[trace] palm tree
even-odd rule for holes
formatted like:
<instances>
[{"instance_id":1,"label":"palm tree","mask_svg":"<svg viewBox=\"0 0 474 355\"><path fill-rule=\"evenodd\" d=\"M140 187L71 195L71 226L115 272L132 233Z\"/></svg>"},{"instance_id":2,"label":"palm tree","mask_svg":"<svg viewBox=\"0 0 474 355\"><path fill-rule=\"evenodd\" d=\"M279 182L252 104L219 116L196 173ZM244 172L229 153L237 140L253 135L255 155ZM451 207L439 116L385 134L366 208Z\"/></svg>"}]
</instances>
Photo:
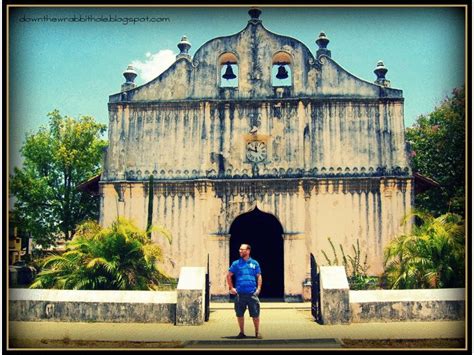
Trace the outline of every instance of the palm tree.
<instances>
[{"instance_id":1,"label":"palm tree","mask_svg":"<svg viewBox=\"0 0 474 355\"><path fill-rule=\"evenodd\" d=\"M139 290L156 289L161 283L171 279L159 267L158 263L163 261L163 253L159 246L151 242L146 231L141 230L128 220L120 218L108 228L102 228L95 222L85 222L79 226L74 237L67 245L66 252L61 255L52 255L45 259L41 271L35 281L30 287L35 288L82 289L99 290ZM157 231L171 243L171 235L164 227L156 227L152 229Z\"/></svg>"},{"instance_id":2,"label":"palm tree","mask_svg":"<svg viewBox=\"0 0 474 355\"><path fill-rule=\"evenodd\" d=\"M465 236L464 221L460 215L448 213L436 218L422 211L415 211L405 217L403 223L414 217L421 223L414 226L411 234L402 235L392 241L385 250L385 276L391 288L437 288L464 287L465 263Z\"/></svg>"}]
</instances>

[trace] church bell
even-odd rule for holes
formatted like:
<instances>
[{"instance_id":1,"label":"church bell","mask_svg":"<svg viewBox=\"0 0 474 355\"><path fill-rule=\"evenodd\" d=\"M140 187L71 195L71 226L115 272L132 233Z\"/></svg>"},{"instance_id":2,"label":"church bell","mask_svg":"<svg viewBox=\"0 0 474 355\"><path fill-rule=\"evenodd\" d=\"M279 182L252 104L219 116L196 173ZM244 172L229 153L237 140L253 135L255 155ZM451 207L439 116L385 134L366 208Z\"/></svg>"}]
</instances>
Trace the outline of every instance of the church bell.
<instances>
[{"instance_id":1,"label":"church bell","mask_svg":"<svg viewBox=\"0 0 474 355\"><path fill-rule=\"evenodd\" d=\"M288 78L288 73L284 66L285 65L280 65L278 69L278 71L276 75L276 78L280 79L284 79Z\"/></svg>"},{"instance_id":2,"label":"church bell","mask_svg":"<svg viewBox=\"0 0 474 355\"><path fill-rule=\"evenodd\" d=\"M227 80L231 79L235 79L236 77L236 76L233 72L232 68L229 62L227 62L227 67L225 72L222 77Z\"/></svg>"}]
</instances>

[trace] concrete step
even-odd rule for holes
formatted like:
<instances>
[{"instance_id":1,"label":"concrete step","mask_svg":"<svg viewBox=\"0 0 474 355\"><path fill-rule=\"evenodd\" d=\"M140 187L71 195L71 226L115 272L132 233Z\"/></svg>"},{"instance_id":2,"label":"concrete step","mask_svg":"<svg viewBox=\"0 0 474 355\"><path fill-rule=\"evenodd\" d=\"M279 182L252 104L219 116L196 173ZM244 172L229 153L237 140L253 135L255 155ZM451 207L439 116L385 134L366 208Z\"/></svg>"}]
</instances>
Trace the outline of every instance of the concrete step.
<instances>
[{"instance_id":1,"label":"concrete step","mask_svg":"<svg viewBox=\"0 0 474 355\"><path fill-rule=\"evenodd\" d=\"M298 348L302 349L327 348L341 348L342 343L340 340L331 338L323 339L271 339L267 340L263 339L253 339L242 339L210 341L190 341L183 343L182 347L187 348L239 348L237 349L246 348L255 348L259 349L268 348Z\"/></svg>"},{"instance_id":2,"label":"concrete step","mask_svg":"<svg viewBox=\"0 0 474 355\"><path fill-rule=\"evenodd\" d=\"M260 304L261 309L304 309L311 310L311 303L309 302L290 303L286 302L269 302L261 301ZM219 303L221 302L210 302L210 309L213 310L234 309L234 302Z\"/></svg>"}]
</instances>

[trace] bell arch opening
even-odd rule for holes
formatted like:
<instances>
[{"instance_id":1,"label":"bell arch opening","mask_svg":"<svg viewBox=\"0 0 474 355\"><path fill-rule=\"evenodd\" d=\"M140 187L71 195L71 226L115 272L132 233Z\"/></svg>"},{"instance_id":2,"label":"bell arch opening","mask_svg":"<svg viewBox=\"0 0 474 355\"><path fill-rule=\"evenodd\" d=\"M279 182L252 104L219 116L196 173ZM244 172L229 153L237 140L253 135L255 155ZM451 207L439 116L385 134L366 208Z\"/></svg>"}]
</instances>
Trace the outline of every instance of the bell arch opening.
<instances>
[{"instance_id":1,"label":"bell arch opening","mask_svg":"<svg viewBox=\"0 0 474 355\"><path fill-rule=\"evenodd\" d=\"M235 218L230 228L230 243L229 247L230 255L230 264L239 258L239 248L241 244L249 244L251 247L251 257L259 262L262 272L262 277L263 281L260 299L264 301L282 301L284 297L284 257L283 228L281 224L274 215L260 211L256 206L252 211L242 214Z\"/></svg>"},{"instance_id":2,"label":"bell arch opening","mask_svg":"<svg viewBox=\"0 0 474 355\"><path fill-rule=\"evenodd\" d=\"M286 52L280 51L275 53L272 59L272 87L292 87L292 60L291 55Z\"/></svg>"},{"instance_id":3,"label":"bell arch opening","mask_svg":"<svg viewBox=\"0 0 474 355\"><path fill-rule=\"evenodd\" d=\"M220 55L218 59L219 66L219 86L222 88L238 88L239 82L239 72L238 59L236 55L230 52L227 52Z\"/></svg>"}]
</instances>

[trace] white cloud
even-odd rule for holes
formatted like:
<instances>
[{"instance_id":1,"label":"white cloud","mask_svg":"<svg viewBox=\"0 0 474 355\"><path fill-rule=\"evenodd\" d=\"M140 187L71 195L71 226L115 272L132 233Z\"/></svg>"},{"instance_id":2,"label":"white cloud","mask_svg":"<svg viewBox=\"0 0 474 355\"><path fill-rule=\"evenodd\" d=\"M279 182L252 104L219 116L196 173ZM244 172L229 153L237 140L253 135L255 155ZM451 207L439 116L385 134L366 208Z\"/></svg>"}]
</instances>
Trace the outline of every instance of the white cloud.
<instances>
[{"instance_id":1,"label":"white cloud","mask_svg":"<svg viewBox=\"0 0 474 355\"><path fill-rule=\"evenodd\" d=\"M144 61L138 60L133 60L131 64L137 72L139 77L145 82L147 82L155 78L160 74L166 70L169 66L175 62L177 54L172 51L172 50L167 49L161 50L156 53L152 53L148 52L145 54L146 58Z\"/></svg>"}]
</instances>

